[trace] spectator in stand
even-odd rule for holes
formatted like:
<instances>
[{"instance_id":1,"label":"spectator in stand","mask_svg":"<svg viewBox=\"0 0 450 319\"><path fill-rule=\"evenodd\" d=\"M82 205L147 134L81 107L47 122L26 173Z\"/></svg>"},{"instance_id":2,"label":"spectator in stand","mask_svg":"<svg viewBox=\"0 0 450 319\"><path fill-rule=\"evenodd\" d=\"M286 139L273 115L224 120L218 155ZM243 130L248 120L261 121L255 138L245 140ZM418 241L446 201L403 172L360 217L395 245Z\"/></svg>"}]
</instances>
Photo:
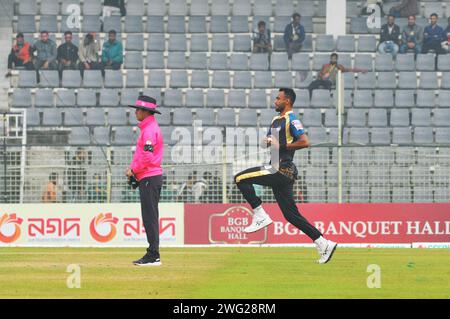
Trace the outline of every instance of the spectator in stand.
<instances>
[{"instance_id":1,"label":"spectator in stand","mask_svg":"<svg viewBox=\"0 0 450 319\"><path fill-rule=\"evenodd\" d=\"M419 7L418 0L402 0L401 3L396 6L394 6L390 9L389 14L393 15L398 18L400 17L404 17L415 16L419 14Z\"/></svg>"},{"instance_id":2,"label":"spectator in stand","mask_svg":"<svg viewBox=\"0 0 450 319\"><path fill-rule=\"evenodd\" d=\"M438 16L436 13L430 14L430 25L426 26L424 30L423 36L423 40L422 53L428 53L431 49L437 54L441 54L445 53L442 48L441 44L445 39L444 32L443 28L438 25L437 26Z\"/></svg>"},{"instance_id":3,"label":"spectator in stand","mask_svg":"<svg viewBox=\"0 0 450 319\"><path fill-rule=\"evenodd\" d=\"M11 70L15 67L24 67L28 70L33 70L34 66L32 62L31 52L31 47L29 43L24 41L24 37L23 33L18 33L16 37L16 43L12 47L11 51L8 57L8 71L4 77L11 77Z\"/></svg>"},{"instance_id":4,"label":"spectator in stand","mask_svg":"<svg viewBox=\"0 0 450 319\"><path fill-rule=\"evenodd\" d=\"M200 178L201 179L196 180L192 186L192 191L193 199L194 203L201 203L202 199L204 196L205 190L206 190L208 186L206 181L204 179Z\"/></svg>"},{"instance_id":5,"label":"spectator in stand","mask_svg":"<svg viewBox=\"0 0 450 319\"><path fill-rule=\"evenodd\" d=\"M402 44L400 47L400 53L405 53L408 51L413 51L417 54L421 53L422 47L422 43L423 35L422 28L416 24L416 16L412 15L408 17L408 23L402 30Z\"/></svg>"},{"instance_id":6,"label":"spectator in stand","mask_svg":"<svg viewBox=\"0 0 450 319\"><path fill-rule=\"evenodd\" d=\"M271 38L271 34L270 29L266 28L266 23L263 21L259 21L258 26L254 33L253 38L253 53L271 53L272 51Z\"/></svg>"},{"instance_id":7,"label":"spectator in stand","mask_svg":"<svg viewBox=\"0 0 450 319\"><path fill-rule=\"evenodd\" d=\"M201 201L207 203L211 203L216 202L213 200L217 197L221 197L221 195L218 189L219 185L216 184L216 181L212 173L208 171L207 171L203 173L203 180L205 181L206 185L207 186L202 194Z\"/></svg>"},{"instance_id":8,"label":"spectator in stand","mask_svg":"<svg viewBox=\"0 0 450 319\"><path fill-rule=\"evenodd\" d=\"M99 57L100 47L99 43L95 39L94 34L88 33L80 44L79 51L79 68L83 77L84 73L84 70L102 70L102 65L99 61Z\"/></svg>"},{"instance_id":9,"label":"spectator in stand","mask_svg":"<svg viewBox=\"0 0 450 319\"><path fill-rule=\"evenodd\" d=\"M442 43L442 47L444 51L445 52L450 53L450 17L448 17L448 24L445 30L444 31L444 40Z\"/></svg>"},{"instance_id":10,"label":"spectator in stand","mask_svg":"<svg viewBox=\"0 0 450 319\"><path fill-rule=\"evenodd\" d=\"M116 40L116 30L109 30L109 39L103 44L102 55L102 65L104 69L108 69L119 70L123 62L123 47L120 41Z\"/></svg>"},{"instance_id":11,"label":"spectator in stand","mask_svg":"<svg viewBox=\"0 0 450 319\"><path fill-rule=\"evenodd\" d=\"M193 171L188 177L187 181L182 184L179 188L176 196L177 200L177 201L184 202L192 202L193 200L193 194L192 192L193 186L195 182L197 174L197 171Z\"/></svg>"},{"instance_id":12,"label":"spectator in stand","mask_svg":"<svg viewBox=\"0 0 450 319\"><path fill-rule=\"evenodd\" d=\"M390 53L395 57L399 50L399 43L401 35L400 34L400 30L399 26L395 22L395 18L393 15L389 15L388 18L387 23L382 26L380 33L380 43L378 47L378 52L381 54Z\"/></svg>"},{"instance_id":13,"label":"spectator in stand","mask_svg":"<svg viewBox=\"0 0 450 319\"><path fill-rule=\"evenodd\" d=\"M205 200L205 196L207 188L208 188L206 180L202 178L198 179L197 171L193 171L188 177L187 182L184 182L180 187L176 196L177 201L190 202L199 203Z\"/></svg>"},{"instance_id":14,"label":"spectator in stand","mask_svg":"<svg viewBox=\"0 0 450 319\"><path fill-rule=\"evenodd\" d=\"M68 161L67 178L69 194L68 200L71 202L79 202L85 200L86 194L86 178L87 172L85 167L87 155L85 150L81 147L76 149L75 155L72 159Z\"/></svg>"},{"instance_id":15,"label":"spectator in stand","mask_svg":"<svg viewBox=\"0 0 450 319\"><path fill-rule=\"evenodd\" d=\"M119 15L124 16L126 15L126 11L125 0L104 0L102 14L101 21L104 22L105 17L109 17L112 15Z\"/></svg>"},{"instance_id":16,"label":"spectator in stand","mask_svg":"<svg viewBox=\"0 0 450 319\"><path fill-rule=\"evenodd\" d=\"M222 181L216 172L213 174L208 171L203 173L203 179L206 183L206 188L202 194L201 202L212 203L222 203L223 199L223 188ZM230 193L227 185L225 190L226 194Z\"/></svg>"},{"instance_id":17,"label":"spectator in stand","mask_svg":"<svg viewBox=\"0 0 450 319\"><path fill-rule=\"evenodd\" d=\"M59 65L59 73L62 78L62 71L68 69L75 70L77 65L76 64L78 60L78 47L72 43L72 32L67 30L64 34L65 43L60 45L57 50L57 58Z\"/></svg>"},{"instance_id":18,"label":"spectator in stand","mask_svg":"<svg viewBox=\"0 0 450 319\"><path fill-rule=\"evenodd\" d=\"M88 187L88 202L91 203L101 203L106 202L107 198L107 189L105 184L102 180L101 175L97 173L94 173L93 178L93 180Z\"/></svg>"},{"instance_id":19,"label":"spectator in stand","mask_svg":"<svg viewBox=\"0 0 450 319\"><path fill-rule=\"evenodd\" d=\"M49 175L49 179L45 187L45 189L42 196L42 202L45 203L56 203L57 201L57 186L58 174L54 172Z\"/></svg>"},{"instance_id":20,"label":"spectator in stand","mask_svg":"<svg viewBox=\"0 0 450 319\"><path fill-rule=\"evenodd\" d=\"M321 87L330 90L334 85L335 87L337 71L341 69L341 72L360 72L365 73L369 70L365 69L353 68L347 68L340 64L338 64L338 56L336 53L332 53L330 59L330 63L323 65L318 79L313 81L308 88L311 98L313 90L317 89Z\"/></svg>"},{"instance_id":21,"label":"spectator in stand","mask_svg":"<svg viewBox=\"0 0 450 319\"><path fill-rule=\"evenodd\" d=\"M42 31L40 40L36 41L32 48L33 52L36 51L37 53L35 61L35 69L38 70L42 69L51 70L58 70L57 59L57 51L56 44L53 40L49 39L49 35L47 31Z\"/></svg>"},{"instance_id":22,"label":"spectator in stand","mask_svg":"<svg viewBox=\"0 0 450 319\"><path fill-rule=\"evenodd\" d=\"M285 27L284 36L284 40L289 59L291 59L293 54L301 51L302 46L305 39L305 32L304 28L300 23L301 15L295 12L292 16L292 22Z\"/></svg>"}]
</instances>

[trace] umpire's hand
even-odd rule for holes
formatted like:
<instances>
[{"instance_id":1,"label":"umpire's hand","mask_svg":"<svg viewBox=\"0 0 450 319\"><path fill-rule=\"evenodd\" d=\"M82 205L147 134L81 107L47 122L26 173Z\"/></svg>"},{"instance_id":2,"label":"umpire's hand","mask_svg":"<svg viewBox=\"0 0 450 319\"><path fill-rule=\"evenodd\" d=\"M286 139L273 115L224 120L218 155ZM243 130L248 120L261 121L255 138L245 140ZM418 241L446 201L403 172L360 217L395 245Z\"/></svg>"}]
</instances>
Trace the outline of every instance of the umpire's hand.
<instances>
[{"instance_id":1,"label":"umpire's hand","mask_svg":"<svg viewBox=\"0 0 450 319\"><path fill-rule=\"evenodd\" d=\"M134 176L134 174L132 170L130 169L132 168L127 168L126 172L125 173L126 176L129 177Z\"/></svg>"}]
</instances>

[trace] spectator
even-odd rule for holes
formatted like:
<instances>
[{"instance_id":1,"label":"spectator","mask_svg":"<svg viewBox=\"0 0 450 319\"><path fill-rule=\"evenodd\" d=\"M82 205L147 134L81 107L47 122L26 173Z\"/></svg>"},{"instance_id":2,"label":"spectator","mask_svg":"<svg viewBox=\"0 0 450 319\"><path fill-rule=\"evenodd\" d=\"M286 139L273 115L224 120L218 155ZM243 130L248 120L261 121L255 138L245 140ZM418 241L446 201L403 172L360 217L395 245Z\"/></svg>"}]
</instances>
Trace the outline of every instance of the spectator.
<instances>
[{"instance_id":1,"label":"spectator","mask_svg":"<svg viewBox=\"0 0 450 319\"><path fill-rule=\"evenodd\" d=\"M56 59L57 59L57 51L56 44L53 40L49 39L49 35L47 31L41 31L41 39L35 42L32 49L33 51L37 51L35 62L35 66L36 70L44 69L53 70L58 70Z\"/></svg>"},{"instance_id":2,"label":"spectator","mask_svg":"<svg viewBox=\"0 0 450 319\"><path fill-rule=\"evenodd\" d=\"M206 188L202 194L201 202L210 203L223 203L223 189L222 180L217 176L217 172L214 173L214 175L208 171L203 173L203 179L206 183ZM226 192L228 195L228 186L226 186Z\"/></svg>"},{"instance_id":3,"label":"spectator","mask_svg":"<svg viewBox=\"0 0 450 319\"><path fill-rule=\"evenodd\" d=\"M196 171L193 171L188 177L187 181L183 183L180 187L176 196L178 202L191 202L193 201L193 197L192 190L196 177L197 173Z\"/></svg>"},{"instance_id":4,"label":"spectator","mask_svg":"<svg viewBox=\"0 0 450 319\"><path fill-rule=\"evenodd\" d=\"M338 56L336 53L332 53L330 59L330 63L323 65L318 79L312 82L311 83L308 88L311 98L312 96L312 91L321 87L330 90L335 85L337 72L339 69L342 72L361 72L365 73L369 70L364 69L354 68L347 68L340 64L338 64Z\"/></svg>"},{"instance_id":5,"label":"spectator","mask_svg":"<svg viewBox=\"0 0 450 319\"><path fill-rule=\"evenodd\" d=\"M399 26L395 22L395 18L393 15L389 15L388 18L387 23L382 26L380 33L380 43L378 47L378 52L381 54L387 53L391 53L395 57L399 50L399 43L401 35L400 34L400 30Z\"/></svg>"},{"instance_id":6,"label":"spectator","mask_svg":"<svg viewBox=\"0 0 450 319\"><path fill-rule=\"evenodd\" d=\"M450 17L448 17L448 23L447 27L444 31L444 40L442 43L442 47L444 51L445 52L450 53Z\"/></svg>"},{"instance_id":7,"label":"spectator","mask_svg":"<svg viewBox=\"0 0 450 319\"><path fill-rule=\"evenodd\" d=\"M423 36L423 40L422 53L428 53L431 49L437 54L444 54L441 44L445 39L444 32L443 28L437 25L438 18L437 14L434 13L430 15L430 25L426 26L424 30Z\"/></svg>"},{"instance_id":8,"label":"spectator","mask_svg":"<svg viewBox=\"0 0 450 319\"><path fill-rule=\"evenodd\" d=\"M292 16L292 22L285 27L284 36L284 40L289 59L292 59L292 54L300 51L302 47L303 43L305 39L305 32L304 28L300 23L301 15L295 12Z\"/></svg>"},{"instance_id":9,"label":"spectator","mask_svg":"<svg viewBox=\"0 0 450 319\"><path fill-rule=\"evenodd\" d=\"M194 203L200 203L204 193L208 186L207 187L207 182L203 179L202 178L195 181L192 186L192 194Z\"/></svg>"},{"instance_id":10,"label":"spectator","mask_svg":"<svg viewBox=\"0 0 450 319\"><path fill-rule=\"evenodd\" d=\"M253 53L271 53L272 51L271 38L271 34L270 29L266 28L266 24L263 20L258 22L258 27L255 31L253 37Z\"/></svg>"},{"instance_id":11,"label":"spectator","mask_svg":"<svg viewBox=\"0 0 450 319\"><path fill-rule=\"evenodd\" d=\"M402 0L401 3L396 6L394 6L390 9L389 14L393 15L398 18L400 17L404 17L415 16L419 14L419 11L418 0Z\"/></svg>"},{"instance_id":12,"label":"spectator","mask_svg":"<svg viewBox=\"0 0 450 319\"><path fill-rule=\"evenodd\" d=\"M85 198L86 186L86 169L83 167L86 163L86 151L81 147L76 150L75 155L68 163L67 177L68 181L69 199L70 202L75 202L83 200Z\"/></svg>"},{"instance_id":13,"label":"spectator","mask_svg":"<svg viewBox=\"0 0 450 319\"><path fill-rule=\"evenodd\" d=\"M42 202L45 203L56 203L57 201L57 186L58 174L54 172L49 175L49 179L45 187L45 189L42 196Z\"/></svg>"},{"instance_id":14,"label":"spectator","mask_svg":"<svg viewBox=\"0 0 450 319\"><path fill-rule=\"evenodd\" d=\"M203 202L210 203L214 202L214 198L217 194L217 186L219 185L215 185L215 182L212 173L208 171L207 171L203 173L203 179L206 183L207 186L202 195L201 201Z\"/></svg>"},{"instance_id":15,"label":"spectator","mask_svg":"<svg viewBox=\"0 0 450 319\"><path fill-rule=\"evenodd\" d=\"M12 47L11 51L8 57L8 71L5 76L10 78L11 74L11 70L15 67L24 67L28 70L33 70L34 68L32 61L31 52L31 47L29 43L24 41L24 37L23 33L18 33L16 37L16 43Z\"/></svg>"},{"instance_id":16,"label":"spectator","mask_svg":"<svg viewBox=\"0 0 450 319\"><path fill-rule=\"evenodd\" d=\"M120 41L116 40L116 30L109 30L109 40L103 44L102 57L102 62L103 68L106 68L116 70L120 69L123 62L123 49L122 45Z\"/></svg>"},{"instance_id":17,"label":"spectator","mask_svg":"<svg viewBox=\"0 0 450 319\"><path fill-rule=\"evenodd\" d=\"M103 182L100 174L96 173L94 173L93 178L93 180L88 187L88 202L91 203L99 203L106 202L107 198L107 190L106 186Z\"/></svg>"},{"instance_id":18,"label":"spectator","mask_svg":"<svg viewBox=\"0 0 450 319\"><path fill-rule=\"evenodd\" d=\"M125 0L104 0L103 9L101 20L103 23L105 18L105 17L109 17L112 15L118 15L125 16L126 14Z\"/></svg>"},{"instance_id":19,"label":"spectator","mask_svg":"<svg viewBox=\"0 0 450 319\"><path fill-rule=\"evenodd\" d=\"M64 34L65 42L58 47L57 52L57 58L59 65L59 73L61 78L63 70L69 69L73 70L76 69L76 64L78 60L78 47L72 43L72 32L67 30Z\"/></svg>"},{"instance_id":20,"label":"spectator","mask_svg":"<svg viewBox=\"0 0 450 319\"><path fill-rule=\"evenodd\" d=\"M422 28L416 24L416 16L412 15L408 17L408 23L402 30L402 44L400 47L400 53L405 53L411 50L417 54L421 53L423 35Z\"/></svg>"},{"instance_id":21,"label":"spectator","mask_svg":"<svg viewBox=\"0 0 450 319\"><path fill-rule=\"evenodd\" d=\"M204 179L197 179L197 171L193 171L188 177L187 182L183 183L179 189L177 196L177 201L188 202L200 203L200 202L205 200L205 194L207 187L207 181Z\"/></svg>"},{"instance_id":22,"label":"spectator","mask_svg":"<svg viewBox=\"0 0 450 319\"><path fill-rule=\"evenodd\" d=\"M83 77L84 73L84 70L102 70L102 65L99 61L99 57L98 52L100 52L100 47L99 43L95 39L93 33L88 33L80 44L79 51L79 68Z\"/></svg>"}]
</instances>

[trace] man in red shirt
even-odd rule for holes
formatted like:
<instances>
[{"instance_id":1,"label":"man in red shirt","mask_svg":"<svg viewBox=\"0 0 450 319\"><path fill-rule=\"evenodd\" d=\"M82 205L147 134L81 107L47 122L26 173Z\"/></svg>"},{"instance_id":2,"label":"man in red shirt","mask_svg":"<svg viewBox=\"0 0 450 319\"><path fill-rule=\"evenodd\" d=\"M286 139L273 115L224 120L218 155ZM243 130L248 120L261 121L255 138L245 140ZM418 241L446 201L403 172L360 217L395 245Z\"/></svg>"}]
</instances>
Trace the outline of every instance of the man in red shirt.
<instances>
[{"instance_id":1,"label":"man in red shirt","mask_svg":"<svg viewBox=\"0 0 450 319\"><path fill-rule=\"evenodd\" d=\"M134 105L128 105L136 109L135 114L139 123L140 133L131 165L126 171L126 175L130 180L134 180L139 188L142 218L149 245L147 252L141 259L133 262L137 266L161 266L159 250L159 213L158 206L162 185L162 170L161 166L164 150L164 143L162 133L154 115L156 113L161 114L157 109L157 104L155 99L141 94Z\"/></svg>"},{"instance_id":2,"label":"man in red shirt","mask_svg":"<svg viewBox=\"0 0 450 319\"><path fill-rule=\"evenodd\" d=\"M11 51L8 57L8 71L5 76L7 77L11 76L11 71L13 68L13 66L18 67L24 67L28 70L33 70L34 68L31 57L30 52L30 44L24 41L24 37L23 33L18 33L16 37L16 42L13 46Z\"/></svg>"}]
</instances>

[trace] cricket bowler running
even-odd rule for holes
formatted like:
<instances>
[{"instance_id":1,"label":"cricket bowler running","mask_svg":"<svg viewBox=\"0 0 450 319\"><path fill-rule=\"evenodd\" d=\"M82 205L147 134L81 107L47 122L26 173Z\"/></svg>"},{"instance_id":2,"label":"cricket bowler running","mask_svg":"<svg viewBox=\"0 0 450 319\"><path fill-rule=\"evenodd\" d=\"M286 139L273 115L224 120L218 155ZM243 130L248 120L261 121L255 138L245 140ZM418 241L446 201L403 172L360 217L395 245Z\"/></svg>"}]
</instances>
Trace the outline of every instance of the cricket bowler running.
<instances>
[{"instance_id":1,"label":"cricket bowler running","mask_svg":"<svg viewBox=\"0 0 450 319\"><path fill-rule=\"evenodd\" d=\"M275 110L280 114L273 119L266 137L262 141L262 147L270 147L278 153L279 163L271 163L267 166L250 168L235 175L235 183L254 212L252 223L243 231L250 234L270 225L273 221L263 208L261 199L255 194L254 184L271 187L276 200L286 220L306 234L316 245L319 255L318 263L323 264L330 260L337 246L335 242L325 239L316 227L312 225L300 214L294 201L293 188L298 172L293 162L293 157L296 150L309 147L309 141L301 122L293 112L293 107L296 97L295 92L289 88L280 88L275 103Z\"/></svg>"}]
</instances>

